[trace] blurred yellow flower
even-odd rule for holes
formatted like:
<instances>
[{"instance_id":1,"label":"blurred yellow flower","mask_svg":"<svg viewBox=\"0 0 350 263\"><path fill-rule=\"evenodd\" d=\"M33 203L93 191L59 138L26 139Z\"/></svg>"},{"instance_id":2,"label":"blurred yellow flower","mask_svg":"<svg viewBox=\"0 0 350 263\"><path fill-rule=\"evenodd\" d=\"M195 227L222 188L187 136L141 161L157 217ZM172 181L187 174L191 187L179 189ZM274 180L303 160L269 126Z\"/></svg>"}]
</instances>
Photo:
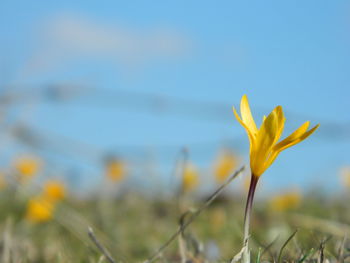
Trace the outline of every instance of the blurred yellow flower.
<instances>
[{"instance_id":1,"label":"blurred yellow flower","mask_svg":"<svg viewBox=\"0 0 350 263\"><path fill-rule=\"evenodd\" d=\"M197 169L193 164L187 163L184 168L183 172L182 181L182 190L185 192L189 192L193 190L198 186L199 182L199 174Z\"/></svg>"},{"instance_id":2,"label":"blurred yellow flower","mask_svg":"<svg viewBox=\"0 0 350 263\"><path fill-rule=\"evenodd\" d=\"M15 168L20 175L23 180L24 178L24 180L32 178L33 176L37 174L40 168L40 163L38 159L30 157L22 157L17 159L16 158L14 165Z\"/></svg>"},{"instance_id":3,"label":"blurred yellow flower","mask_svg":"<svg viewBox=\"0 0 350 263\"><path fill-rule=\"evenodd\" d=\"M272 197L270 201L269 202L269 206L271 210L280 212L294 209L300 206L302 199L300 192L296 191L291 191Z\"/></svg>"},{"instance_id":4,"label":"blurred yellow flower","mask_svg":"<svg viewBox=\"0 0 350 263\"><path fill-rule=\"evenodd\" d=\"M120 181L124 178L126 169L125 164L125 163L119 160L111 160L106 163L106 175L110 180L115 181Z\"/></svg>"},{"instance_id":5,"label":"blurred yellow flower","mask_svg":"<svg viewBox=\"0 0 350 263\"><path fill-rule=\"evenodd\" d=\"M51 201L46 198L42 196L39 196L29 200L27 207L26 219L34 223L40 223L50 221L52 218L54 210L54 205Z\"/></svg>"},{"instance_id":6,"label":"blurred yellow flower","mask_svg":"<svg viewBox=\"0 0 350 263\"><path fill-rule=\"evenodd\" d=\"M238 162L236 155L229 151L223 151L219 156L217 159L214 169L215 178L218 183L223 183L227 178L229 176L232 174L237 166Z\"/></svg>"},{"instance_id":7,"label":"blurred yellow flower","mask_svg":"<svg viewBox=\"0 0 350 263\"><path fill-rule=\"evenodd\" d=\"M1 172L0 173L0 189L4 189L7 185L7 180L6 182L5 174Z\"/></svg>"},{"instance_id":8,"label":"blurred yellow flower","mask_svg":"<svg viewBox=\"0 0 350 263\"><path fill-rule=\"evenodd\" d=\"M56 181L49 181L45 183L44 188L44 194L49 200L54 202L63 200L66 194L66 191L65 186L62 182Z\"/></svg>"},{"instance_id":9,"label":"blurred yellow flower","mask_svg":"<svg viewBox=\"0 0 350 263\"><path fill-rule=\"evenodd\" d=\"M218 208L214 208L209 215L210 215L210 225L213 230L214 231L216 232L223 228L227 222L227 215L225 210L221 207L216 207Z\"/></svg>"},{"instance_id":10,"label":"blurred yellow flower","mask_svg":"<svg viewBox=\"0 0 350 263\"><path fill-rule=\"evenodd\" d=\"M234 113L238 121L245 129L248 135L250 143L250 164L252 175L258 177L263 174L266 169L272 164L280 152L302 141L312 134L319 126L319 124L308 130L310 122L308 120L290 135L282 141L278 142L282 134L284 128L285 118L281 106L277 106L268 116L263 118L263 122L260 128L258 129L252 116L247 97L245 94L242 98L240 107L241 113L241 118L235 108Z\"/></svg>"},{"instance_id":11,"label":"blurred yellow flower","mask_svg":"<svg viewBox=\"0 0 350 263\"><path fill-rule=\"evenodd\" d=\"M341 184L346 187L349 188L350 188L350 166L345 166L340 169L340 174Z\"/></svg>"}]
</instances>

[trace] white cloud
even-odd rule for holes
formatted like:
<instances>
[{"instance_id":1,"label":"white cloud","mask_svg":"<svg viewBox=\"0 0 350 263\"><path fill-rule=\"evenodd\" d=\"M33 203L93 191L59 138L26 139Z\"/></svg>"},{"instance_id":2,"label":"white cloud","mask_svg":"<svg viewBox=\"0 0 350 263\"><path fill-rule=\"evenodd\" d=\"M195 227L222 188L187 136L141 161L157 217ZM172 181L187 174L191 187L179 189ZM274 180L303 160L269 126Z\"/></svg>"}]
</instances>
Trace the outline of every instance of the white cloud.
<instances>
[{"instance_id":1,"label":"white cloud","mask_svg":"<svg viewBox=\"0 0 350 263\"><path fill-rule=\"evenodd\" d=\"M82 58L91 58L106 59L113 62L124 65L138 65L150 62L161 60L165 61L178 58L184 55L189 51L190 41L185 37L169 29L154 28L149 30L140 30L127 28L122 26L108 25L100 24L94 21L74 15L62 15L55 17L49 21L40 33L37 49L25 69L25 75L46 70L61 64L78 60Z\"/></svg>"}]
</instances>

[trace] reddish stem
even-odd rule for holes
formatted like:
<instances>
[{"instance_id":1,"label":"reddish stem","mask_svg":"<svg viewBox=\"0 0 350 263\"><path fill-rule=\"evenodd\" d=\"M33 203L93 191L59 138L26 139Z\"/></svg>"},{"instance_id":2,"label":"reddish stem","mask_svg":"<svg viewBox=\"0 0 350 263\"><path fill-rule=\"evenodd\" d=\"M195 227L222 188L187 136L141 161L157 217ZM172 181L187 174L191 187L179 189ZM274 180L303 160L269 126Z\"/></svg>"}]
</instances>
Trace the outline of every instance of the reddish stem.
<instances>
[{"instance_id":1,"label":"reddish stem","mask_svg":"<svg viewBox=\"0 0 350 263\"><path fill-rule=\"evenodd\" d=\"M252 174L248 193L245 211L244 224L244 236L243 245L248 244L249 231L250 221L252 209L253 202L256 186L258 182L259 177L258 177L253 174Z\"/></svg>"}]
</instances>

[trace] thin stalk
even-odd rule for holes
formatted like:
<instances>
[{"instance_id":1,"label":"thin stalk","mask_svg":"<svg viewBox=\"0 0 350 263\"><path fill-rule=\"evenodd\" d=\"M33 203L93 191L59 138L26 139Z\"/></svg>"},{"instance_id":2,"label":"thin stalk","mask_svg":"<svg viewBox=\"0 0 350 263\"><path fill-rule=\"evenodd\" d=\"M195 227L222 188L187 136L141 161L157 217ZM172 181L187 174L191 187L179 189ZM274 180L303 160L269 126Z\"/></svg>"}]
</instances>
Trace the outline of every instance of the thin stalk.
<instances>
[{"instance_id":1,"label":"thin stalk","mask_svg":"<svg viewBox=\"0 0 350 263\"><path fill-rule=\"evenodd\" d=\"M251 217L252 208L253 202L256 186L258 182L259 177L258 177L253 174L252 173L250 184L248 193L246 206L245 210L244 225L244 234L243 245L246 245L247 249L248 247L249 229Z\"/></svg>"}]
</instances>

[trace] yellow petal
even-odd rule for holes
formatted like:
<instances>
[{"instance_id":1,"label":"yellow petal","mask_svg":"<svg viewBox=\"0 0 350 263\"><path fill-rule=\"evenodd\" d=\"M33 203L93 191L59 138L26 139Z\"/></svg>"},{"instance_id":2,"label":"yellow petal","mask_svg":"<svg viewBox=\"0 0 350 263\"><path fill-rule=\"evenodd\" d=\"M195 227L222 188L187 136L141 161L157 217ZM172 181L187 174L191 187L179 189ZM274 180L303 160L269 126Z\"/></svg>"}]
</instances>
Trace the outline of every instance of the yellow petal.
<instances>
[{"instance_id":1,"label":"yellow petal","mask_svg":"<svg viewBox=\"0 0 350 263\"><path fill-rule=\"evenodd\" d=\"M233 111L235 116L239 123L243 126L247 133L250 143L250 151L251 153L253 146L254 148L255 140L255 134L252 133L252 132L246 124L242 121L237 112L235 108L233 106Z\"/></svg>"},{"instance_id":2,"label":"yellow petal","mask_svg":"<svg viewBox=\"0 0 350 263\"><path fill-rule=\"evenodd\" d=\"M319 126L319 124L315 126L311 129L308 131L305 130L309 127L309 122L306 122L301 126L294 132L289 136L278 144L273 147L272 152L267 163L266 164L266 169L272 164L279 154L282 151L302 141L312 134Z\"/></svg>"},{"instance_id":3,"label":"yellow petal","mask_svg":"<svg viewBox=\"0 0 350 263\"><path fill-rule=\"evenodd\" d=\"M251 167L252 171L256 176L260 176L264 171L265 163L269 155L271 149L278 133L278 121L277 110L273 110L268 116L262 125L258 132L256 139L256 152L251 154Z\"/></svg>"},{"instance_id":4,"label":"yellow petal","mask_svg":"<svg viewBox=\"0 0 350 263\"><path fill-rule=\"evenodd\" d=\"M281 151L286 149L304 140L312 134L319 126L319 124L318 124L311 129L306 132L305 132L293 141L288 144L283 146L283 147L277 149L277 151Z\"/></svg>"},{"instance_id":5,"label":"yellow petal","mask_svg":"<svg viewBox=\"0 0 350 263\"><path fill-rule=\"evenodd\" d=\"M274 142L273 143L273 144L277 143L277 142L281 136L284 128L285 119L283 111L281 106L277 106L273 111L275 111L277 116L277 129Z\"/></svg>"},{"instance_id":6,"label":"yellow petal","mask_svg":"<svg viewBox=\"0 0 350 263\"><path fill-rule=\"evenodd\" d=\"M260 150L265 152L268 149L272 147L274 141L277 134L278 128L278 117L276 111L272 111L265 120L262 125L258 132L258 134L256 138L257 146Z\"/></svg>"},{"instance_id":7,"label":"yellow petal","mask_svg":"<svg viewBox=\"0 0 350 263\"><path fill-rule=\"evenodd\" d=\"M301 141L304 140L312 134L320 125L321 124L318 124L313 127L313 128L306 132L300 137Z\"/></svg>"},{"instance_id":8,"label":"yellow petal","mask_svg":"<svg viewBox=\"0 0 350 263\"><path fill-rule=\"evenodd\" d=\"M280 149L285 149L286 146L289 147L288 145L292 143L303 135L307 130L309 126L310 122L308 121L303 124L296 130L290 135L280 142L279 143L275 145L273 149L277 151Z\"/></svg>"},{"instance_id":9,"label":"yellow petal","mask_svg":"<svg viewBox=\"0 0 350 263\"><path fill-rule=\"evenodd\" d=\"M242 98L240 108L241 112L242 120L250 130L253 134L257 133L257 128L254 120L252 116L248 100L246 95L245 94Z\"/></svg>"}]
</instances>

